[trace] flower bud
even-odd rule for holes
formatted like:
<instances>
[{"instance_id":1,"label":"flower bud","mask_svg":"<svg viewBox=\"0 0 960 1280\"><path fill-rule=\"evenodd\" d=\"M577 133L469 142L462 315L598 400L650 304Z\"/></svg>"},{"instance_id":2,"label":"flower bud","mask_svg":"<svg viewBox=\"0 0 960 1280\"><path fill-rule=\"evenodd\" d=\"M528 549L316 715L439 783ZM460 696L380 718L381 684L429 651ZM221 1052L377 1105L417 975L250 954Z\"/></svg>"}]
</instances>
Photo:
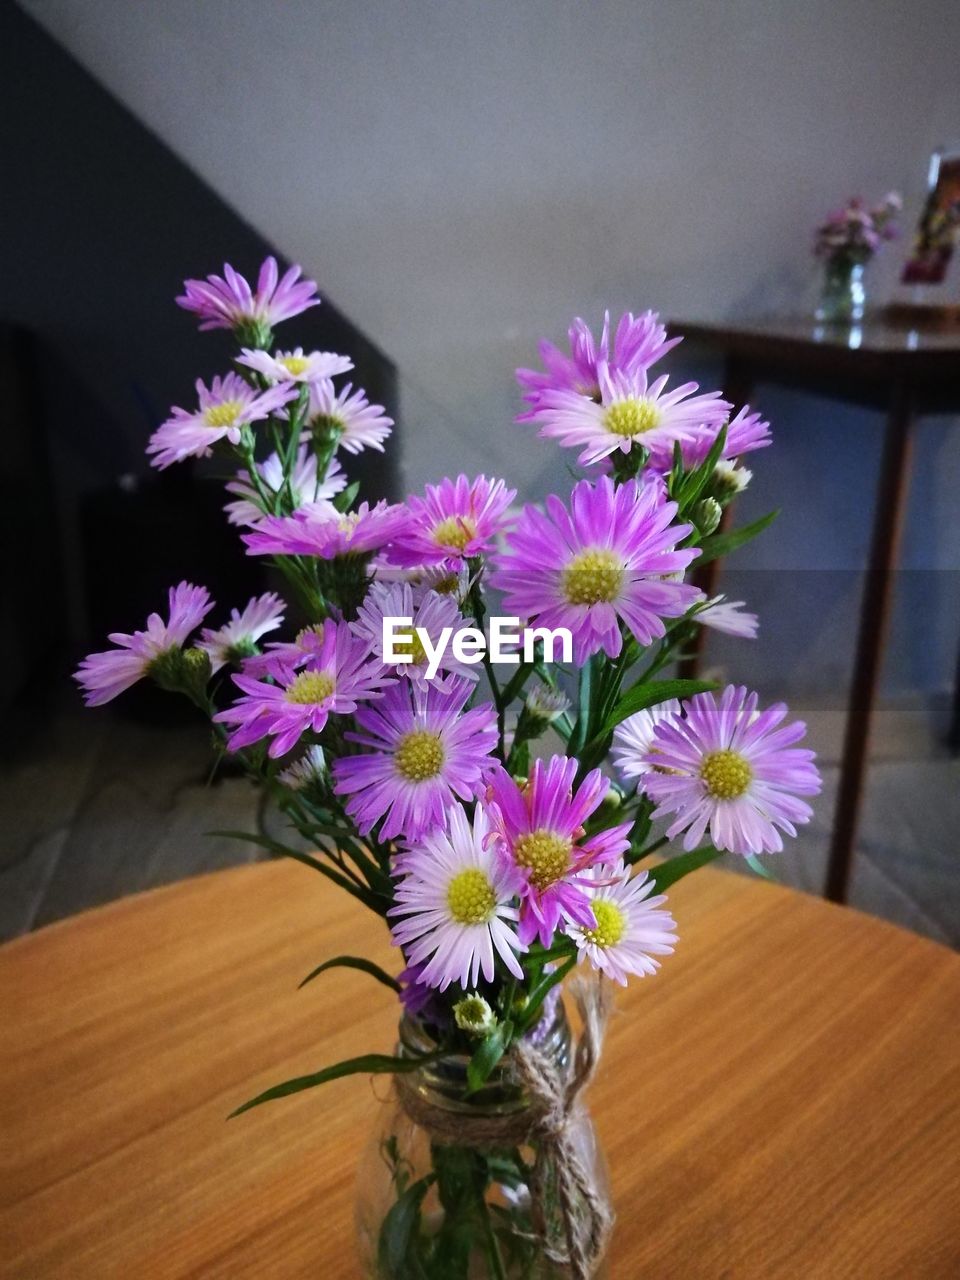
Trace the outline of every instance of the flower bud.
<instances>
[{"instance_id":1,"label":"flower bud","mask_svg":"<svg viewBox=\"0 0 960 1280\"><path fill-rule=\"evenodd\" d=\"M484 1037L494 1030L497 1025L497 1018L488 1002L478 994L474 993L463 998L452 1007L457 1026L468 1034L478 1037Z\"/></svg>"},{"instance_id":2,"label":"flower bud","mask_svg":"<svg viewBox=\"0 0 960 1280\"><path fill-rule=\"evenodd\" d=\"M694 524L702 536L707 536L715 532L719 526L722 516L722 508L715 498L709 497L703 499L695 505L691 514Z\"/></svg>"}]
</instances>

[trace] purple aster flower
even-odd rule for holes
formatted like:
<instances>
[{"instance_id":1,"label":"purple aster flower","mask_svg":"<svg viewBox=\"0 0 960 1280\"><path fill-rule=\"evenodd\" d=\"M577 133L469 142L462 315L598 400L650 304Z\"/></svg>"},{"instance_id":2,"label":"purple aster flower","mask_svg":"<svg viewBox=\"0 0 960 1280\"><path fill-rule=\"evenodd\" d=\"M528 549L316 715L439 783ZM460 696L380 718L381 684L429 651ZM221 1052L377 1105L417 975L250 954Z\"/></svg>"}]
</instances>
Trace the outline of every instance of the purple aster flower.
<instances>
[{"instance_id":1,"label":"purple aster flower","mask_svg":"<svg viewBox=\"0 0 960 1280\"><path fill-rule=\"evenodd\" d=\"M562 918L589 928L595 924L588 897L579 884L579 873L597 861L615 861L629 846L630 821L586 837L584 824L605 798L610 785L598 769L590 772L574 792L573 786L579 763L573 758L554 756L547 762L535 760L528 781L522 787L501 767L492 774L485 803L490 812L493 839L514 875L513 889L521 898L519 937L526 946L536 935L547 946Z\"/></svg>"},{"instance_id":2,"label":"purple aster flower","mask_svg":"<svg viewBox=\"0 0 960 1280\"><path fill-rule=\"evenodd\" d=\"M278 351L274 356L263 350L243 349L242 355L237 358L237 363L254 370L272 382L289 383L314 383L351 370L354 364L348 357L330 352L315 351L306 353L300 347L288 352Z\"/></svg>"},{"instance_id":3,"label":"purple aster flower","mask_svg":"<svg viewBox=\"0 0 960 1280\"><path fill-rule=\"evenodd\" d=\"M649 383L646 369L640 368L629 374L599 366L599 401L568 390L543 391L531 419L539 424L539 436L557 439L562 446L582 448L577 460L582 464L596 463L619 450L627 454L636 444L648 450L655 465L670 468L675 443L693 443L707 430L715 435L729 414L730 406L717 392L694 396L698 384L691 382L667 391L668 374Z\"/></svg>"},{"instance_id":4,"label":"purple aster flower","mask_svg":"<svg viewBox=\"0 0 960 1280\"><path fill-rule=\"evenodd\" d=\"M305 425L310 433L320 438L335 430L338 434L337 445L353 455L365 448L372 448L384 452L383 443L390 434L394 423L386 414L383 406L370 403L362 389L353 390L352 384L346 384L338 394L329 378L311 384Z\"/></svg>"},{"instance_id":5,"label":"purple aster flower","mask_svg":"<svg viewBox=\"0 0 960 1280\"><path fill-rule=\"evenodd\" d=\"M209 388L201 380L197 379L198 408L192 412L174 406L170 418L152 434L146 453L155 455L151 464L161 469L192 456L205 457L211 455L213 444L225 438L233 445L240 444L243 427L266 418L297 393L291 386L278 386L259 392L249 386L236 374L230 373L221 378L215 376Z\"/></svg>"},{"instance_id":6,"label":"purple aster flower","mask_svg":"<svg viewBox=\"0 0 960 1280\"><path fill-rule=\"evenodd\" d=\"M252 555L311 555L326 559L352 554L368 554L384 546L403 525L406 515L402 507L381 501L371 508L365 501L353 512L325 515L323 511L306 511L283 517L265 517L255 530L242 536Z\"/></svg>"},{"instance_id":7,"label":"purple aster flower","mask_svg":"<svg viewBox=\"0 0 960 1280\"><path fill-rule=\"evenodd\" d=\"M644 976L655 973L661 964L653 956L672 953L676 942L675 921L662 907L667 900L665 895L649 896L656 885L645 870L633 875L621 860L609 866L596 866L583 873L580 883L589 899L595 920L591 926L569 925L566 931L577 944L580 962L587 958L593 967L625 987L629 973Z\"/></svg>"},{"instance_id":8,"label":"purple aster flower","mask_svg":"<svg viewBox=\"0 0 960 1280\"><path fill-rule=\"evenodd\" d=\"M331 460L322 482L319 478L316 455L304 444L299 447L290 477L290 489L293 502L296 508L322 518L340 518L329 500L346 487L346 477L336 459ZM246 471L239 471L235 479L226 485L227 491L237 495L239 500L226 505L225 510L231 523L250 526L258 526L265 515L256 489ZM263 488L270 494L278 494L284 485L283 463L275 451L256 467Z\"/></svg>"},{"instance_id":9,"label":"purple aster flower","mask_svg":"<svg viewBox=\"0 0 960 1280\"><path fill-rule=\"evenodd\" d=\"M190 279L184 282L184 294L175 300L180 307L199 316L201 330L220 328L235 329L266 336L273 326L319 304L314 280L300 280L301 267L293 265L280 280L276 259L269 255L261 266L255 291L228 263L223 266L223 277L211 275L204 280Z\"/></svg>"},{"instance_id":10,"label":"purple aster flower","mask_svg":"<svg viewBox=\"0 0 960 1280\"><path fill-rule=\"evenodd\" d=\"M276 758L291 750L305 731L321 732L330 714L348 714L357 710L358 700L376 694L383 682L375 665L369 662L367 647L355 638L346 624L327 620L323 625L322 639L315 657L298 673L276 661L269 671L277 683L262 683L245 674L233 675L233 680L244 694L234 705L214 716L214 721L236 726L228 739L228 750L235 751L268 736L274 738L269 747L269 756Z\"/></svg>"},{"instance_id":11,"label":"purple aster flower","mask_svg":"<svg viewBox=\"0 0 960 1280\"><path fill-rule=\"evenodd\" d=\"M427 485L423 499L414 495L407 500L407 518L386 550L387 559L396 565L415 568L443 563L453 568L459 567L462 562L491 550L497 536L507 525L507 510L517 491L507 489L503 480L492 480L482 475L471 481L463 473L454 481L446 477L437 485Z\"/></svg>"},{"instance_id":12,"label":"purple aster flower","mask_svg":"<svg viewBox=\"0 0 960 1280\"><path fill-rule=\"evenodd\" d=\"M483 784L497 740L495 709L487 702L467 711L463 710L474 689L468 681L459 680L442 689L433 684L422 689L409 680L391 683L377 703L360 707L355 715L358 732L345 735L369 751L340 759L334 764L335 791L348 797L345 808L364 835L383 817L380 839L388 840L399 835L412 842L443 822L444 812L454 799L471 800Z\"/></svg>"},{"instance_id":13,"label":"purple aster flower","mask_svg":"<svg viewBox=\"0 0 960 1280\"><path fill-rule=\"evenodd\" d=\"M235 609L231 610L230 621L217 630L203 629L197 647L204 650L210 658L212 673L216 672L229 663L239 661L256 653L258 640L265 634L278 628L283 621L285 604L275 593L267 593L250 600L242 612Z\"/></svg>"},{"instance_id":14,"label":"purple aster flower","mask_svg":"<svg viewBox=\"0 0 960 1280\"><path fill-rule=\"evenodd\" d=\"M745 405L727 425L727 432L720 461L729 462L738 458L743 454L768 446L772 443L769 422L762 419L759 413L750 411L749 405ZM692 468L704 462L718 434L719 427L715 425L699 432L691 439L684 440L681 445L685 467ZM661 456L658 460L667 470L672 463L672 459L665 461Z\"/></svg>"},{"instance_id":15,"label":"purple aster flower","mask_svg":"<svg viewBox=\"0 0 960 1280\"><path fill-rule=\"evenodd\" d=\"M394 941L419 969L419 982L444 990L453 982L465 989L475 988L481 973L488 983L494 980L497 955L509 973L522 980L523 972L515 953L526 949L516 935L517 908L512 905L511 875L488 846L489 822L481 806L477 806L472 827L462 806L455 804L448 808L446 826L421 837L416 847L403 855L395 896L396 905L388 911Z\"/></svg>"},{"instance_id":16,"label":"purple aster flower","mask_svg":"<svg viewBox=\"0 0 960 1280\"><path fill-rule=\"evenodd\" d=\"M595 485L583 480L572 491L569 513L556 495L546 498L546 513L527 505L515 530L506 536L507 551L500 555L491 582L505 592L505 611L550 628L565 627L571 631L577 663L602 649L612 658L621 653L622 639L618 620L622 619L642 646L665 634L663 619L682 616L701 595L694 586L664 579L666 575L682 572L698 554L694 548L677 549L677 544L692 530L688 524L672 524L677 504L665 500L662 486L629 481L618 487L605 475Z\"/></svg>"},{"instance_id":17,"label":"purple aster flower","mask_svg":"<svg viewBox=\"0 0 960 1280\"><path fill-rule=\"evenodd\" d=\"M781 850L783 846L777 827L795 837L795 824L808 822L813 813L809 805L795 797L820 793L821 784L812 751L793 746L806 734L802 721L778 728L788 711L781 702L758 714L756 695L741 687L727 686L718 702L713 694L698 694L683 705L683 717L657 725L647 762L656 767L646 778L646 791L657 805L653 818L677 815L666 833L671 839L685 830L684 849L691 850L699 846L707 832L715 848L747 855Z\"/></svg>"},{"instance_id":18,"label":"purple aster flower","mask_svg":"<svg viewBox=\"0 0 960 1280\"><path fill-rule=\"evenodd\" d=\"M374 582L358 611L356 621L351 624L354 633L364 639L372 651L382 660L383 618L412 618L412 624L407 638L393 642L395 651L410 655L410 660L384 666L391 675L408 678L421 685L425 683L428 656L417 631L418 627L424 630L435 645L444 629L454 632L466 624L453 596L428 591L417 596L408 582L384 583ZM459 661L454 655L452 645L448 644L440 659L436 675L430 678L445 687L451 677L464 678L474 683L479 680L478 667Z\"/></svg>"},{"instance_id":19,"label":"purple aster flower","mask_svg":"<svg viewBox=\"0 0 960 1280\"><path fill-rule=\"evenodd\" d=\"M721 594L709 600L694 616L696 621L708 627L727 634L741 638L756 638L759 622L757 615L745 610L745 601L729 601Z\"/></svg>"},{"instance_id":20,"label":"purple aster flower","mask_svg":"<svg viewBox=\"0 0 960 1280\"><path fill-rule=\"evenodd\" d=\"M649 764L648 759L657 725L663 721L671 721L681 714L681 705L678 699L671 699L642 710L628 717L617 726L613 733L612 756L614 765L621 777L627 780L637 780L636 786L641 792L644 788L644 779L656 766Z\"/></svg>"},{"instance_id":21,"label":"purple aster flower","mask_svg":"<svg viewBox=\"0 0 960 1280\"><path fill-rule=\"evenodd\" d=\"M82 661L73 677L84 691L84 701L87 706L98 706L110 701L148 674L153 663L171 650L181 648L190 634L200 623L213 606L206 588L182 582L168 592L169 619L165 623L157 612L148 617L146 630L132 633L112 633L107 637L118 648L89 655Z\"/></svg>"}]
</instances>

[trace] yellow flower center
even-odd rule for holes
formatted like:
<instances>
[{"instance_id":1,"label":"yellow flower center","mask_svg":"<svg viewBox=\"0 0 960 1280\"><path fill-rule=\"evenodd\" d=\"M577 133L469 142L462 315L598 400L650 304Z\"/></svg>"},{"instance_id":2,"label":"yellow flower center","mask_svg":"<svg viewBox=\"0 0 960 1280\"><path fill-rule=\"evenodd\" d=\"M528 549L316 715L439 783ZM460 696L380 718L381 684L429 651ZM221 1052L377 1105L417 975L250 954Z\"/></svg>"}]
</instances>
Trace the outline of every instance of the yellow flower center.
<instances>
[{"instance_id":1,"label":"yellow flower center","mask_svg":"<svg viewBox=\"0 0 960 1280\"><path fill-rule=\"evenodd\" d=\"M458 592L460 584L458 576L451 573L440 577L430 584L430 589L440 594L447 595L451 595Z\"/></svg>"},{"instance_id":2,"label":"yellow flower center","mask_svg":"<svg viewBox=\"0 0 960 1280\"><path fill-rule=\"evenodd\" d=\"M642 397L627 399L610 405L606 410L604 416L604 426L610 433L626 438L631 438L645 433L657 426L661 418L661 412L655 401Z\"/></svg>"},{"instance_id":3,"label":"yellow flower center","mask_svg":"<svg viewBox=\"0 0 960 1280\"><path fill-rule=\"evenodd\" d=\"M474 925L486 923L492 918L496 905L496 894L489 878L483 871L477 868L470 868L460 872L450 881L447 891L447 903L452 917L455 922L462 925Z\"/></svg>"},{"instance_id":4,"label":"yellow flower center","mask_svg":"<svg viewBox=\"0 0 960 1280\"><path fill-rule=\"evenodd\" d=\"M305 372L309 366L309 359L303 356L291 355L284 357L280 357L278 361L293 377L297 377Z\"/></svg>"},{"instance_id":5,"label":"yellow flower center","mask_svg":"<svg viewBox=\"0 0 960 1280\"><path fill-rule=\"evenodd\" d=\"M394 652L405 655L410 654L413 664L421 664L425 662L427 656L418 631L415 630L411 633L395 637L393 644Z\"/></svg>"},{"instance_id":6,"label":"yellow flower center","mask_svg":"<svg viewBox=\"0 0 960 1280\"><path fill-rule=\"evenodd\" d=\"M335 680L331 675L325 672L308 672L300 673L286 690L284 696L287 701L297 704L318 704L331 696L335 689Z\"/></svg>"},{"instance_id":7,"label":"yellow flower center","mask_svg":"<svg viewBox=\"0 0 960 1280\"><path fill-rule=\"evenodd\" d=\"M700 770L700 776L710 794L717 799L734 799L744 794L753 778L752 769L742 755L729 749L721 749L707 754L704 758Z\"/></svg>"},{"instance_id":8,"label":"yellow flower center","mask_svg":"<svg viewBox=\"0 0 960 1280\"><path fill-rule=\"evenodd\" d=\"M239 415L243 407L240 401L234 400L229 400L218 404L209 406L204 412L203 417L208 426L215 428L231 426Z\"/></svg>"},{"instance_id":9,"label":"yellow flower center","mask_svg":"<svg viewBox=\"0 0 960 1280\"><path fill-rule=\"evenodd\" d=\"M592 605L611 602L617 598L622 585L624 570L619 556L611 550L599 548L584 551L574 557L562 572L561 586L567 601L575 605Z\"/></svg>"},{"instance_id":10,"label":"yellow flower center","mask_svg":"<svg viewBox=\"0 0 960 1280\"><path fill-rule=\"evenodd\" d=\"M583 935L587 941L601 948L616 946L622 939L626 931L626 916L618 905L608 899L594 899L591 904L596 921L595 929L583 929Z\"/></svg>"},{"instance_id":11,"label":"yellow flower center","mask_svg":"<svg viewBox=\"0 0 960 1280\"><path fill-rule=\"evenodd\" d=\"M422 781L438 776L444 761L444 753L442 744L437 734L424 730L415 730L403 736L397 746L395 753L395 760L397 768L404 777L412 781Z\"/></svg>"},{"instance_id":12,"label":"yellow flower center","mask_svg":"<svg viewBox=\"0 0 960 1280\"><path fill-rule=\"evenodd\" d=\"M304 647L310 637L323 638L324 630L322 624L312 624L301 629L296 636L295 642L298 647Z\"/></svg>"},{"instance_id":13,"label":"yellow flower center","mask_svg":"<svg viewBox=\"0 0 960 1280\"><path fill-rule=\"evenodd\" d=\"M436 525L433 532L433 541L440 546L448 546L462 552L466 546L476 535L477 530L475 521L467 516L452 516L443 520Z\"/></svg>"},{"instance_id":14,"label":"yellow flower center","mask_svg":"<svg viewBox=\"0 0 960 1280\"><path fill-rule=\"evenodd\" d=\"M514 857L516 864L531 871L530 881L541 892L560 879L569 870L571 849L571 842L545 829L539 829L519 837L514 846Z\"/></svg>"}]
</instances>

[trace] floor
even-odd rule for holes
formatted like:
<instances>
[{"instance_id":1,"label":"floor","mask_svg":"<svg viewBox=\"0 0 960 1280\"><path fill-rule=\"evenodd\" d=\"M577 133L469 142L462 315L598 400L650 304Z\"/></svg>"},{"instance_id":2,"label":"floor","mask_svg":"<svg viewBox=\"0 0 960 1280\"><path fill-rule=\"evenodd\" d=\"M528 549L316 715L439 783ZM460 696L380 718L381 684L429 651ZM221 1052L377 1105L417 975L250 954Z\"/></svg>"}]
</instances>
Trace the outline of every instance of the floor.
<instances>
[{"instance_id":1,"label":"floor","mask_svg":"<svg viewBox=\"0 0 960 1280\"><path fill-rule=\"evenodd\" d=\"M73 702L37 713L17 725L10 757L0 772L0 941L113 898L188 876L252 860L259 856L254 845L208 832L255 829L257 792L240 777L225 777L209 786L207 740L202 724L151 725L128 718L112 707L88 712ZM960 946L960 761L942 750L927 707L910 704L881 709L876 720L874 751L851 897L852 905L953 946ZM810 739L819 751L825 782L815 821L784 854L766 862L783 882L814 893L822 885L843 723L842 712L814 706L795 710L808 720ZM744 864L729 858L733 870L753 874Z\"/></svg>"}]
</instances>

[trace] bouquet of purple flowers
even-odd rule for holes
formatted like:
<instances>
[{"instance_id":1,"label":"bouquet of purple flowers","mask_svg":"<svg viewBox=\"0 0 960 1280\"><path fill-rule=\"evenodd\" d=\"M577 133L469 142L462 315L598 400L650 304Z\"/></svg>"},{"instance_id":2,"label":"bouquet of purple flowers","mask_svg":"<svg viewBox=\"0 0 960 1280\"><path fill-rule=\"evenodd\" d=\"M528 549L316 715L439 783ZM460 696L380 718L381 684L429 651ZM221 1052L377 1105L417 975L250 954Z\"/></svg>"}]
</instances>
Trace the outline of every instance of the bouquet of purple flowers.
<instances>
[{"instance_id":1,"label":"bouquet of purple flowers","mask_svg":"<svg viewBox=\"0 0 960 1280\"><path fill-rule=\"evenodd\" d=\"M844 208L834 211L816 229L814 235L814 255L824 262L844 265L867 264L885 241L896 239L900 233L896 218L903 206L900 194L891 190L871 208L860 198L852 198Z\"/></svg>"},{"instance_id":2,"label":"bouquet of purple flowers","mask_svg":"<svg viewBox=\"0 0 960 1280\"><path fill-rule=\"evenodd\" d=\"M395 1055L368 1054L275 1086L239 1111L350 1073L394 1075L403 1122L377 1137L375 1164L385 1179L381 1202L360 1213L369 1273L386 1276L537 1275L589 1275L603 1252L611 1216L574 1096L594 1068L610 984L655 973L678 939L665 892L673 882L724 853L756 861L809 820L820 777L784 704L761 708L754 693L668 675L704 626L752 638L757 620L738 603L706 596L689 574L758 534L771 518L724 532L722 512L751 478L741 459L771 441L761 416L653 370L676 343L652 312L604 322L599 337L579 318L569 330L569 352L541 343L542 369L517 371L526 406L517 421L576 454L582 473L568 494L517 508L503 479L450 477L399 504L361 501L347 474L351 454L384 447L393 421L348 381L351 359L335 353L274 348L274 326L319 303L315 284L266 260L255 288L234 271L186 283L180 306L239 342L232 370L196 387L196 405L174 409L147 446L157 468L215 454L231 464L225 511L252 556L267 557L284 594L264 593L209 626L214 605L203 587L182 583L170 589L167 613L83 660L76 676L90 705L104 704L143 677L190 699L214 726L216 751L247 771L289 823L289 839L241 832L273 853L294 858L382 918L400 957L393 975L363 956L328 957L312 975L343 965L362 970L397 993L403 1018ZM584 1034L575 1054L558 995L565 978L578 969ZM847 218L843 241L821 236L829 251L860 252L877 234L877 214Z\"/></svg>"}]
</instances>

